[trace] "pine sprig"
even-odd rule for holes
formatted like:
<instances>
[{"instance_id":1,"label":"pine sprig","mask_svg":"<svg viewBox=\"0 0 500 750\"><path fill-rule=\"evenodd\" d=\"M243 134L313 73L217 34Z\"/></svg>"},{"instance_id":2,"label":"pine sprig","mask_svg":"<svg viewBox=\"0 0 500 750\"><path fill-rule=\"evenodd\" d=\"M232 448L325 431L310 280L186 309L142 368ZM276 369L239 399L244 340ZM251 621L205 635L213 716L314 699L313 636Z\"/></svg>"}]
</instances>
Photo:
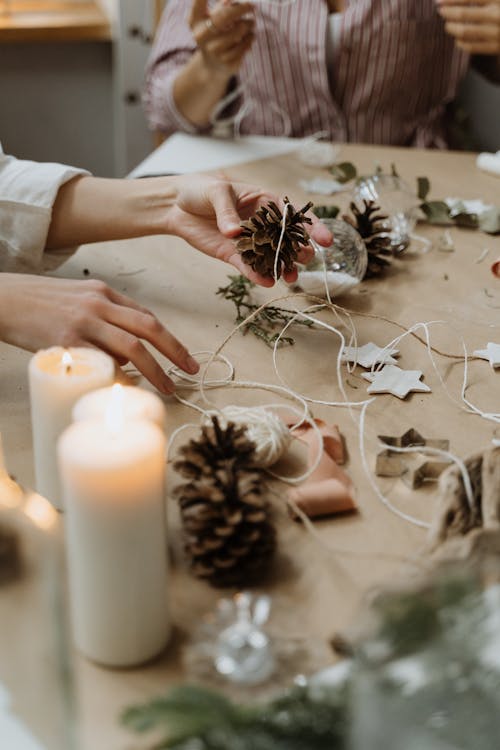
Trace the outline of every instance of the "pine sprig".
<instances>
[{"instance_id":1,"label":"pine sprig","mask_svg":"<svg viewBox=\"0 0 500 750\"><path fill-rule=\"evenodd\" d=\"M249 332L264 341L269 347L273 347L279 335L281 329L295 317L296 313L287 309L272 305L268 305L243 327L243 333ZM218 288L216 294L233 303L236 308L236 323L241 323L261 306L251 301L251 292L255 284L243 276L229 275L230 282L227 286ZM293 323L311 328L314 324L311 320L295 318ZM293 337L284 336L280 338L279 344L293 345L295 343Z\"/></svg>"},{"instance_id":2,"label":"pine sprig","mask_svg":"<svg viewBox=\"0 0 500 750\"><path fill-rule=\"evenodd\" d=\"M347 723L346 699L343 691L330 689L316 690L305 688L294 688L268 704L247 706L234 703L219 694L194 686L183 686L173 690L166 696L146 704L128 709L122 716L122 721L128 728L141 733L155 731L160 733L161 738L159 742L151 746L151 750L189 750L193 748L200 750L302 750L342 750L346 747Z\"/></svg>"}]
</instances>

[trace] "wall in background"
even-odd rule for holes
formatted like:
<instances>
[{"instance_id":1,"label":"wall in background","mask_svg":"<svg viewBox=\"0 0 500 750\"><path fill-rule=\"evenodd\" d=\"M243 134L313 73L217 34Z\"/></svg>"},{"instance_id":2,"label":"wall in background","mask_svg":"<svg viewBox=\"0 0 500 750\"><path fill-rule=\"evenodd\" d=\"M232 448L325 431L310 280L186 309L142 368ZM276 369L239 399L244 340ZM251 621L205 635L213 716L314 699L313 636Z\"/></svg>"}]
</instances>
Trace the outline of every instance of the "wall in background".
<instances>
[{"instance_id":1,"label":"wall in background","mask_svg":"<svg viewBox=\"0 0 500 750\"><path fill-rule=\"evenodd\" d=\"M56 161L73 164L88 169L99 176L124 176L154 148L152 135L147 128L140 101L144 69L149 52L158 0L99 0L112 22L113 40L108 42L38 43L9 43L0 45L0 137L5 151L26 158L42 161Z\"/></svg>"},{"instance_id":2,"label":"wall in background","mask_svg":"<svg viewBox=\"0 0 500 750\"><path fill-rule=\"evenodd\" d=\"M5 151L21 157L42 161L59 161L86 168L99 175L111 175L115 173L113 146L112 63L112 45L106 42L86 43L14 43L0 45L0 137Z\"/></svg>"}]
</instances>

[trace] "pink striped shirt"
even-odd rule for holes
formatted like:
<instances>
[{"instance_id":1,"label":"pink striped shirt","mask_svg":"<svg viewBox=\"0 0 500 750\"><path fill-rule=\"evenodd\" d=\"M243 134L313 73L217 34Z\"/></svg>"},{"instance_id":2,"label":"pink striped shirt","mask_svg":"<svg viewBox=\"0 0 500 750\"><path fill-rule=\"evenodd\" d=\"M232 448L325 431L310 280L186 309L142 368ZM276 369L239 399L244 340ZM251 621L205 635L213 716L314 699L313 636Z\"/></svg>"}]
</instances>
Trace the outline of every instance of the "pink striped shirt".
<instances>
[{"instance_id":1,"label":"pink striped shirt","mask_svg":"<svg viewBox=\"0 0 500 750\"><path fill-rule=\"evenodd\" d=\"M287 135L299 137L326 130L331 140L428 147L446 147L445 107L454 98L469 61L468 55L458 50L436 11L435 0L347 0L345 11L341 14L327 65L328 7L322 0L298 0L282 8L264 3L255 5L256 38L244 60L238 76L245 112L238 131L243 134L283 135L286 124L290 126ZM169 134L176 130L199 132L175 107L172 91L175 78L196 48L187 21L193 0L169 0L159 27L148 66L144 102L151 127Z\"/></svg>"}]
</instances>

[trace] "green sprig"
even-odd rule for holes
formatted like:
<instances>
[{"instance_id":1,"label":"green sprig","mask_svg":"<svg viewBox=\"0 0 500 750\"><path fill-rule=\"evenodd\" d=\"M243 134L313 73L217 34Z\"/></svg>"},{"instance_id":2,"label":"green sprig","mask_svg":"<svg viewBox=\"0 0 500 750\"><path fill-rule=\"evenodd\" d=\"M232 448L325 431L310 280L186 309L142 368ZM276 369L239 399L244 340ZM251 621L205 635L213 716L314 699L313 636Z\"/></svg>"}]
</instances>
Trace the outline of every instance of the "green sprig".
<instances>
[{"instance_id":1,"label":"green sprig","mask_svg":"<svg viewBox=\"0 0 500 750\"><path fill-rule=\"evenodd\" d=\"M314 325L313 321L296 318L296 312L273 305L267 305L242 328L244 333L250 332L269 346L273 347L280 333L277 329L281 329L293 319L293 324L305 326L310 328ZM242 275L229 275L230 282L227 286L218 288L216 294L229 301L233 302L236 308L236 323L242 323L261 306L251 301L251 291L256 285ZM295 343L293 337L283 336L279 339L279 344L293 345Z\"/></svg>"}]
</instances>

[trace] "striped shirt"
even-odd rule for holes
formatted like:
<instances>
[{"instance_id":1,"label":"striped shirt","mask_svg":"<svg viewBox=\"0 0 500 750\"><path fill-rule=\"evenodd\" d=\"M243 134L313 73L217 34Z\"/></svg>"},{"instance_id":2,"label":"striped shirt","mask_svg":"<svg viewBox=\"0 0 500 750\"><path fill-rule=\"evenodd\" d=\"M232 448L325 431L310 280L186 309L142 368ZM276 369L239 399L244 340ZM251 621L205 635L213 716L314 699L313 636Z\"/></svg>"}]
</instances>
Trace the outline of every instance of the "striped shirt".
<instances>
[{"instance_id":1,"label":"striped shirt","mask_svg":"<svg viewBox=\"0 0 500 750\"><path fill-rule=\"evenodd\" d=\"M264 2L255 5L256 37L239 70L238 83L241 90L239 133L300 137L324 130L333 141L440 147L446 147L446 105L454 99L460 82L468 66L469 57L455 46L436 10L435 0L346 0L345 10L330 24L327 3L320 0L298 0L281 8ZM187 21L193 0L169 0L161 21L148 66L144 102L151 127L169 134L176 130L200 132L178 112L173 98L173 81L196 48Z\"/></svg>"}]
</instances>

